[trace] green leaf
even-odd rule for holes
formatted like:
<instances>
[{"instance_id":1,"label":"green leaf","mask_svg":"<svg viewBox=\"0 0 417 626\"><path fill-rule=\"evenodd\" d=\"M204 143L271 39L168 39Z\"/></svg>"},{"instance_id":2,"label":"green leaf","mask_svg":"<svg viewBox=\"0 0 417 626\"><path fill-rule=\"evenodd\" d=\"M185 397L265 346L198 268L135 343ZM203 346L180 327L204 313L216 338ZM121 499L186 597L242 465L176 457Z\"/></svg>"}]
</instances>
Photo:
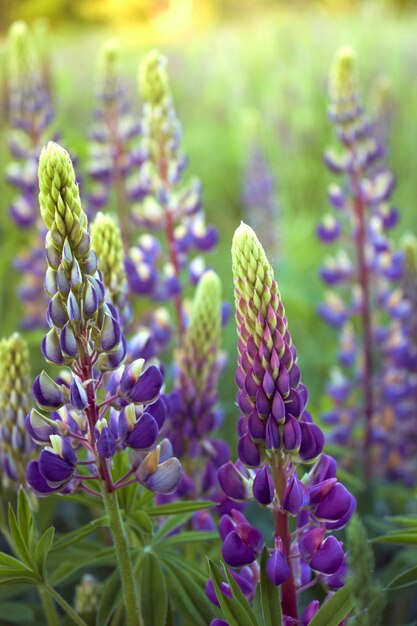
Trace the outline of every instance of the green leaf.
<instances>
[{"instance_id":1,"label":"green leaf","mask_svg":"<svg viewBox=\"0 0 417 626\"><path fill-rule=\"evenodd\" d=\"M84 494L74 494L68 495L61 495L60 497L73 502L81 504L90 508L97 509L104 509L104 505L102 499L97 497L91 496Z\"/></svg>"},{"instance_id":2,"label":"green leaf","mask_svg":"<svg viewBox=\"0 0 417 626\"><path fill-rule=\"evenodd\" d=\"M34 621L34 613L32 609L23 603L13 602L0 602L0 615L7 616L7 621L19 624L19 625L26 624Z\"/></svg>"},{"instance_id":3,"label":"green leaf","mask_svg":"<svg viewBox=\"0 0 417 626\"><path fill-rule=\"evenodd\" d=\"M87 536L89 535L99 528L107 525L108 521L106 516L102 517L91 521L85 525L69 533L58 539L52 549L52 552L55 553L72 545L77 543Z\"/></svg>"},{"instance_id":4,"label":"green leaf","mask_svg":"<svg viewBox=\"0 0 417 626\"><path fill-rule=\"evenodd\" d=\"M118 569L115 569L114 571L106 581L101 592L100 597L96 620L96 626L107 626L112 615L120 604L122 600L120 574Z\"/></svg>"},{"instance_id":5,"label":"green leaf","mask_svg":"<svg viewBox=\"0 0 417 626\"><path fill-rule=\"evenodd\" d=\"M12 556L5 553L0 553L0 573L3 568L9 569L14 568L19 570L32 571L28 567L19 560Z\"/></svg>"},{"instance_id":6,"label":"green leaf","mask_svg":"<svg viewBox=\"0 0 417 626\"><path fill-rule=\"evenodd\" d=\"M32 556L29 551L28 547L23 537L20 529L18 523L16 516L10 504L9 503L9 508L8 517L10 530L13 543L14 550L19 557L28 564L33 567L33 560Z\"/></svg>"},{"instance_id":7,"label":"green leaf","mask_svg":"<svg viewBox=\"0 0 417 626\"><path fill-rule=\"evenodd\" d=\"M408 528L415 528L417 533L417 515L405 515L403 516L389 516L384 519L389 522L396 525L401 526Z\"/></svg>"},{"instance_id":8,"label":"green leaf","mask_svg":"<svg viewBox=\"0 0 417 626\"><path fill-rule=\"evenodd\" d=\"M128 514L127 517L127 521L130 526L138 531L143 534L152 534L153 528L153 523L149 515L144 511L135 511Z\"/></svg>"},{"instance_id":9,"label":"green leaf","mask_svg":"<svg viewBox=\"0 0 417 626\"><path fill-rule=\"evenodd\" d=\"M207 626L215 616L215 607L208 599L203 588L205 576L199 585L196 581L196 575L178 559L168 557L163 559L164 565L167 571L167 580L169 595L170 599L174 600L176 609L178 613L188 618L190 623L196 626Z\"/></svg>"},{"instance_id":10,"label":"green leaf","mask_svg":"<svg viewBox=\"0 0 417 626\"><path fill-rule=\"evenodd\" d=\"M218 566L208 558L210 576L212 580L215 592L223 614L224 618L229 622L229 626L253 626L254 623L252 619L247 613L246 608L240 604L236 598L232 599L224 595L221 590L220 585L224 582L222 573Z\"/></svg>"},{"instance_id":11,"label":"green leaf","mask_svg":"<svg viewBox=\"0 0 417 626\"><path fill-rule=\"evenodd\" d=\"M417 566L415 566L402 573L395 577L387 586L387 590L394 590L410 586L417 583Z\"/></svg>"},{"instance_id":12,"label":"green leaf","mask_svg":"<svg viewBox=\"0 0 417 626\"><path fill-rule=\"evenodd\" d=\"M55 528L51 526L45 531L39 540L35 550L34 559L39 573L43 578L46 560L51 549L53 544L55 532Z\"/></svg>"},{"instance_id":13,"label":"green leaf","mask_svg":"<svg viewBox=\"0 0 417 626\"><path fill-rule=\"evenodd\" d=\"M264 547L261 558L260 578L260 582L259 586L260 590L260 599L264 624L266 626L273 626L277 623L280 624L282 620L279 587L276 587L268 577L266 573L266 564L269 557L268 549Z\"/></svg>"},{"instance_id":14,"label":"green leaf","mask_svg":"<svg viewBox=\"0 0 417 626\"><path fill-rule=\"evenodd\" d=\"M165 539L163 543L164 547L171 545L178 545L184 543L188 543L208 541L219 540L219 536L218 532L212 531L182 531L182 532L171 536Z\"/></svg>"},{"instance_id":15,"label":"green leaf","mask_svg":"<svg viewBox=\"0 0 417 626\"><path fill-rule=\"evenodd\" d=\"M189 511L181 514L176 514L169 517L160 527L157 531L152 539L152 545L154 546L163 540L164 545L166 536L174 530L185 524L192 515L194 511Z\"/></svg>"},{"instance_id":16,"label":"green leaf","mask_svg":"<svg viewBox=\"0 0 417 626\"><path fill-rule=\"evenodd\" d=\"M175 502L163 505L150 507L146 509L146 513L151 516L164 516L190 512L190 513L211 508L216 504L211 501L186 501L184 502Z\"/></svg>"},{"instance_id":17,"label":"green leaf","mask_svg":"<svg viewBox=\"0 0 417 626\"><path fill-rule=\"evenodd\" d=\"M28 496L22 486L20 486L18 494L17 507L17 518L22 537L27 546L29 545L32 533L33 521L31 509L29 500Z\"/></svg>"},{"instance_id":18,"label":"green leaf","mask_svg":"<svg viewBox=\"0 0 417 626\"><path fill-rule=\"evenodd\" d=\"M255 615L253 611L251 606L246 598L243 594L239 586L236 581L230 573L226 565L222 563L223 566L226 573L228 583L230 588L232 592L233 597L246 612L246 614L249 620L251 620L247 622L253 625L251 626L259 626Z\"/></svg>"},{"instance_id":19,"label":"green leaf","mask_svg":"<svg viewBox=\"0 0 417 626\"><path fill-rule=\"evenodd\" d=\"M345 586L340 589L328 600L321 607L308 626L338 626L341 621L349 614L353 607L353 599L350 593L349 588Z\"/></svg>"},{"instance_id":20,"label":"green leaf","mask_svg":"<svg viewBox=\"0 0 417 626\"><path fill-rule=\"evenodd\" d=\"M151 552L144 552L139 565L141 577L140 583L141 589L141 600L142 614L144 621L147 626L165 626L168 609L168 598L165 579L163 573L160 562L156 555Z\"/></svg>"},{"instance_id":21,"label":"green leaf","mask_svg":"<svg viewBox=\"0 0 417 626\"><path fill-rule=\"evenodd\" d=\"M116 566L115 556L113 547L103 548L98 544L96 549L95 545L89 546L86 553L78 550L74 552L65 555L65 560L57 556L58 562L56 566L51 568L51 574L49 582L54 586L64 581L81 569L85 568L89 570L96 566ZM51 553L51 562L53 553Z\"/></svg>"},{"instance_id":22,"label":"green leaf","mask_svg":"<svg viewBox=\"0 0 417 626\"><path fill-rule=\"evenodd\" d=\"M372 542L392 543L399 544L417 544L417 532L394 532L389 534L378 537L372 539Z\"/></svg>"}]
</instances>

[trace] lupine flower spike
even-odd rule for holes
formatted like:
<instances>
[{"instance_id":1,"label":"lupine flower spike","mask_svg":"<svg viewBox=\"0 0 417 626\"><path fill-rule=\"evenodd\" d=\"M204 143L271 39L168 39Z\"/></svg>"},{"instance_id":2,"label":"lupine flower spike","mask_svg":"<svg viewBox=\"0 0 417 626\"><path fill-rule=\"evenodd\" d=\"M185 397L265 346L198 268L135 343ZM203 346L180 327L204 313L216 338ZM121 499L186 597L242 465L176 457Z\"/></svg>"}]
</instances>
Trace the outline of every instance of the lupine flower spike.
<instances>
[{"instance_id":1,"label":"lupine flower spike","mask_svg":"<svg viewBox=\"0 0 417 626\"><path fill-rule=\"evenodd\" d=\"M30 370L29 351L26 341L17 332L10 337L0 340L0 463L2 482L6 485L25 485L26 466L34 449L33 443L25 428L25 419L31 403L30 382Z\"/></svg>"},{"instance_id":2,"label":"lupine flower spike","mask_svg":"<svg viewBox=\"0 0 417 626\"><path fill-rule=\"evenodd\" d=\"M221 327L221 282L215 271L209 270L201 278L197 287L187 328L176 358L177 374L174 391L168 396L169 415L166 432L173 444L174 453L183 460L185 474L179 488L198 497L209 497L219 500L219 486L217 478L217 469L229 459L229 449L225 442L212 436L221 423L222 417L218 404L218 382L222 367L222 357L220 351Z\"/></svg>"},{"instance_id":3,"label":"lupine flower spike","mask_svg":"<svg viewBox=\"0 0 417 626\"><path fill-rule=\"evenodd\" d=\"M146 157L140 169L140 181L131 195L136 201L133 207L133 220L138 226L146 231L131 249L127 261L127 268L130 287L136 294L149 296L158 301L174 301L179 336L184 332L186 323L183 307L183 270L188 269L189 279L195 285L205 270L205 265L200 257L196 257L190 262L188 257L193 251L204 252L212 249L217 241L217 231L212 227L206 227L200 199L200 184L195 180L184 184L181 179L187 162L181 148L181 127L176 115L166 69L166 59L158 51L153 51L144 58L139 71L139 89L144 102L142 122L142 147ZM149 229L158 232L159 239L148 234Z\"/></svg>"},{"instance_id":4,"label":"lupine flower spike","mask_svg":"<svg viewBox=\"0 0 417 626\"><path fill-rule=\"evenodd\" d=\"M339 362L344 372L336 369L327 388L334 407L322 418L334 427L333 438L338 444L354 446L354 438L359 431L362 435L363 465L365 479L370 480L372 467L385 466L387 437L384 432L387 421L387 403L391 406L390 413L398 414L392 401L392 381L397 378L393 364L393 352L401 339L401 319L410 314L401 289L395 286L403 274L403 253L394 249L386 233L396 224L398 215L389 202L394 185L393 175L380 163L384 150L375 133L375 127L363 112L359 97L355 54L350 48L344 48L338 52L333 64L330 81L330 117L336 128L336 135L342 147L341 151L328 150L325 155L326 164L334 172L345 176L344 187L332 183L329 189L329 200L339 215L327 215L318 229L318 235L325 244L341 241L342 236L353 243L352 249L342 250L327 259L321 273L323 280L331 287L348 284L348 300L344 300L331 290L319 310L322 316L330 325L340 330ZM375 457L382 445L378 462ZM360 329L359 335L354 330L358 325Z\"/></svg>"},{"instance_id":5,"label":"lupine flower spike","mask_svg":"<svg viewBox=\"0 0 417 626\"><path fill-rule=\"evenodd\" d=\"M264 251L253 230L242 223L233 237L232 254L238 336L237 400L241 415L238 425L238 464L229 463L219 469L219 478L226 495L237 500L253 498L272 511L275 539L266 564L266 574L275 585L281 585L283 615L295 621L299 618L297 592L320 582L327 592L342 586L345 560L342 544L328 531L341 528L347 523L355 508L355 499L336 478L336 465L333 459L323 454L324 436L307 409L308 391L301 381L296 351L291 338L279 289ZM252 599L260 574L256 561L265 542L259 530L248 522L242 513L235 510L220 520L220 533L223 540L222 554L225 562L233 568L243 568L235 574L237 582L248 599ZM297 530L290 532L289 519L296 517ZM311 470L300 477L306 465L312 465ZM209 582L207 590L210 597L211 586Z\"/></svg>"},{"instance_id":6,"label":"lupine flower spike","mask_svg":"<svg viewBox=\"0 0 417 626\"><path fill-rule=\"evenodd\" d=\"M129 93L119 69L119 54L117 41L110 40L106 44L100 56L99 81L96 109L94 113L94 124L91 132L90 157L88 172L94 182L89 200L91 213L93 213L109 204L114 192L124 248L127 252L132 241L132 225L130 211L131 198L130 187L135 178L135 172L143 160L142 150L138 142L140 131L140 124L132 117L132 105Z\"/></svg>"},{"instance_id":7,"label":"lupine flower spike","mask_svg":"<svg viewBox=\"0 0 417 626\"><path fill-rule=\"evenodd\" d=\"M131 312L128 299L128 286L124 263L125 258L120 230L111 216L99 212L96 216L91 226L92 246L97 256L104 286L106 290L106 300L112 304L118 311L121 319L125 326L130 320L131 316Z\"/></svg>"},{"instance_id":8,"label":"lupine flower spike","mask_svg":"<svg viewBox=\"0 0 417 626\"><path fill-rule=\"evenodd\" d=\"M26 419L27 429L36 443L44 446L37 460L30 463L27 469L27 482L38 495L45 496L53 492L72 492L80 488L95 496L103 498L113 536L123 590L127 625L141 625L136 584L115 491L133 483L139 483L158 493L173 493L181 477L181 465L172 455L172 447L166 439L158 444L160 407L159 398L163 377L158 367L151 365L147 367L143 359L134 360L128 367L122 365L126 352L126 342L122 331L118 312L114 305L105 301L106 291L88 230L87 217L82 208L72 163L66 151L56 144L50 142L42 152L39 165L40 201L42 217L48 230L46 238L46 252L48 267L45 278L45 287L50 299L47 314L49 330L42 342L42 352L48 363L69 367L55 381L44 371L34 380L33 391L39 410L33 409ZM112 459L116 453L126 455L130 470L126 475L114 480Z\"/></svg>"}]
</instances>

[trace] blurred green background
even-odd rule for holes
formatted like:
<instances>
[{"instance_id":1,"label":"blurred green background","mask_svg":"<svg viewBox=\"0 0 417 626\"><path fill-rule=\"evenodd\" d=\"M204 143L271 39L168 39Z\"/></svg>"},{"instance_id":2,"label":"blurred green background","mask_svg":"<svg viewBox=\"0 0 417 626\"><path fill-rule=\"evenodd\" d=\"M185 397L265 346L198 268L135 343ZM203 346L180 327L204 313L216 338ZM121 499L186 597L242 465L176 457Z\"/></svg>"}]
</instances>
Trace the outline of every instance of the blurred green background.
<instances>
[{"instance_id":1,"label":"blurred green background","mask_svg":"<svg viewBox=\"0 0 417 626\"><path fill-rule=\"evenodd\" d=\"M388 159L398 181L394 201L401 211L401 222L394 235L397 239L406 230L416 230L417 161L415 116L417 109L417 4L413 1L304 2L192 0L85 0L34 0L1 2L0 17L1 68L4 73L6 29L13 19L26 19L42 32L41 17L50 25L40 39L50 58L57 123L63 145L79 158L78 170L81 177L81 195L87 183L83 177L94 98L97 58L107 37L120 39L122 68L131 85L138 117L141 105L135 89L138 63L149 47L159 46L169 58L169 69L178 115L184 127L184 148L190 159L189 173L201 178L208 221L215 223L222 235L219 250L208 259L222 277L226 298L232 299L230 244L233 232L243 215L242 188L248 146L246 121L250 109L260 115L260 138L277 186L280 216L271 227L278 229L280 244L273 258L294 340L299 352L304 380L310 389L312 409L317 409L336 348L336 335L317 317L316 310L324 291L317 274L326 251L315 239L315 225L327 209L326 190L332 178L322 163L323 150L333 141L331 126L327 119L327 73L334 53L342 44L353 44L358 54L363 100L371 107L376 84L384 77L389 82L394 114L391 130ZM15 292L17 277L11 267L12 258L23 245L31 245L8 218L8 206L13 194L0 177L0 324L2 336L17 328L20 311ZM233 366L222 383L222 395L229 410L234 402ZM0 167L2 172L8 160L6 119L2 113ZM233 364L235 357L235 330L230 323L223 342ZM38 347L39 334L31 335L35 373L41 368ZM234 430L233 421L226 427Z\"/></svg>"}]
</instances>

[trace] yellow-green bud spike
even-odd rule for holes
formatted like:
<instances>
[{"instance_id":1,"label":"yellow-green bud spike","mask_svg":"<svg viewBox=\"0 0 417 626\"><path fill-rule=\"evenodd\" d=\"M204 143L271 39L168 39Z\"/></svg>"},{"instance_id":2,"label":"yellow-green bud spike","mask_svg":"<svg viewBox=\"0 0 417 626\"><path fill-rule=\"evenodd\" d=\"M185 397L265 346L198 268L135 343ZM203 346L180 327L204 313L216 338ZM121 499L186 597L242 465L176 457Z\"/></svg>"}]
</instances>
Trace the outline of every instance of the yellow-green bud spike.
<instances>
[{"instance_id":1,"label":"yellow-green bud spike","mask_svg":"<svg viewBox=\"0 0 417 626\"><path fill-rule=\"evenodd\" d=\"M331 67L329 88L330 96L332 102L331 109L332 114L340 118L349 120L352 116L356 114L359 104L359 95L357 69L357 61L355 51L349 46L344 46L336 53Z\"/></svg>"},{"instance_id":2,"label":"yellow-green bud spike","mask_svg":"<svg viewBox=\"0 0 417 626\"><path fill-rule=\"evenodd\" d=\"M30 409L31 401L30 358L27 343L17 332L7 338L3 338L0 342L0 454L2 468L3 482L7 483L11 480L16 480L23 484L25 483L25 471L29 456L33 448L32 442L26 431L25 418Z\"/></svg>"},{"instance_id":3,"label":"yellow-green bud spike","mask_svg":"<svg viewBox=\"0 0 417 626\"><path fill-rule=\"evenodd\" d=\"M278 310L280 299L277 283L274 279L274 273L263 248L252 228L242 222L235 232L232 243L232 266L235 288L235 300L238 319L238 323L244 322L249 334L254 337L257 343L260 339L261 329L257 329L257 319L259 315L266 319L268 311L268 306L271 305L274 311Z\"/></svg>"},{"instance_id":4,"label":"yellow-green bud spike","mask_svg":"<svg viewBox=\"0 0 417 626\"><path fill-rule=\"evenodd\" d=\"M156 106L161 104L165 98L171 95L168 77L166 69L167 63L167 59L157 50L152 50L146 56L142 62L139 69L139 90L143 99L150 104Z\"/></svg>"},{"instance_id":5,"label":"yellow-green bud spike","mask_svg":"<svg viewBox=\"0 0 417 626\"><path fill-rule=\"evenodd\" d=\"M39 163L39 184L40 188L39 199L42 218L50 231L53 242L58 251L62 249L67 238L70 248L78 259L80 255L77 250L85 235L87 227L87 217L82 208L79 193L72 162L66 150L54 142L49 142L42 150ZM81 256L85 256L85 249L81 251Z\"/></svg>"},{"instance_id":6,"label":"yellow-green bud spike","mask_svg":"<svg viewBox=\"0 0 417 626\"><path fill-rule=\"evenodd\" d=\"M124 252L120 229L111 216L99 212L91 226L92 247L97 254L99 266L103 278L103 282L109 299L116 307L124 306L126 302L128 286L124 263Z\"/></svg>"},{"instance_id":7,"label":"yellow-green bud spike","mask_svg":"<svg viewBox=\"0 0 417 626\"><path fill-rule=\"evenodd\" d=\"M207 380L218 357L218 352L220 347L221 333L221 281L217 274L210 270L203 275L198 284L193 302L189 324L185 335L183 347L183 365L186 370L182 373L193 382L194 389L198 392L205 392Z\"/></svg>"}]
</instances>

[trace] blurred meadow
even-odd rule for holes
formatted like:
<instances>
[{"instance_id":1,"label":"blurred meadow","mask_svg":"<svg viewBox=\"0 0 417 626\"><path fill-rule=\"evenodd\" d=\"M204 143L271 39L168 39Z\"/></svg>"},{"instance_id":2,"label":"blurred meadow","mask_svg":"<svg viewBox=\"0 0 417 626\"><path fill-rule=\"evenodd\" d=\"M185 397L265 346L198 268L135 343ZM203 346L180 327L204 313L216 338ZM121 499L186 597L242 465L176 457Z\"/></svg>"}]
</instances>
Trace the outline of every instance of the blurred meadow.
<instances>
[{"instance_id":1,"label":"blurred meadow","mask_svg":"<svg viewBox=\"0 0 417 626\"><path fill-rule=\"evenodd\" d=\"M394 237L416 226L415 208L417 155L415 148L414 118L417 105L417 18L412 2L406 6L380 2L342 2L304 3L254 2L225 4L188 0L154 4L154 11L134 1L69 3L51 1L12 3L2 16L3 30L12 19L23 18L33 22L40 46L49 64L56 120L62 143L78 157L81 194L85 193L82 171L87 157L88 133L93 111L98 62L101 49L110 36L120 42L121 66L140 115L140 102L137 93L137 67L145 51L157 46L168 56L171 81L179 117L183 123L185 152L189 155L189 172L203 181L203 203L209 219L220 230L220 245L209 261L221 276L226 297L232 299L230 244L233 231L243 217L242 196L251 122L257 116L260 141L275 181L279 215L272 227L278 234L279 246L272 257L290 318L296 345L302 346L301 362L312 405L316 410L336 348L336 336L315 313L324 291L317 272L325 252L315 236L315 226L327 208L326 189L332 178L322 163L322 153L332 140L332 129L327 117L327 78L331 59L339 46L349 43L357 50L363 99L372 110L382 83L393 110L388 159L397 180L394 201L402 216ZM27 242L7 215L13 191L1 180L0 318L3 335L14 331L21 313L15 287L18 278L11 266L14 255ZM3 171L8 161L5 118L2 114L0 167ZM222 397L233 412L233 382L230 376L223 381ZM235 330L230 324L224 335L224 347L234 360ZM3 73L5 69L5 31L0 39ZM39 337L38 332L30 341L36 355Z\"/></svg>"},{"instance_id":2,"label":"blurred meadow","mask_svg":"<svg viewBox=\"0 0 417 626\"><path fill-rule=\"evenodd\" d=\"M248 220L242 200L248 154L255 132L258 137L276 186L277 215L267 228L276 233L278 244L271 256L298 351L305 384L309 388L311 409L317 421L326 401L323 393L337 350L337 336L316 313L325 290L318 274L326 251L314 233L319 220L328 210L327 187L335 178L323 165L323 152L333 141L333 130L328 118L328 72L334 54L343 44L351 44L357 52L362 99L372 113L384 97L391 116L387 161L396 178L394 205L400 210L400 221L392 237L398 242L405 231L416 231L417 161L416 138L417 82L417 2L362 1L282 2L271 0L159 0L90 0L73 2L61 0L0 1L0 85L6 86L6 38L8 26L18 18L31 24L48 71L60 143L76 157L81 197L88 193L89 181L86 172L89 137L97 88L98 60L108 38L119 40L121 70L129 86L139 120L141 103L137 87L138 65L146 52L157 46L168 58L168 67L177 113L183 127L184 152L189 156L188 174L201 179L207 223L213 223L220 233L219 247L206 258L222 279L225 299L234 302L230 250L233 233L242 219ZM9 209L14 193L2 174L11 160L7 145L6 96L2 88L0 107L0 334L5 337L18 328L22 312L17 290L20 275L13 267L13 258L31 244L30 234L18 229L9 217ZM223 332L223 346L232 364L220 382L220 393L226 416L222 429L226 440L235 441L236 419L234 369L236 358L236 329L230 322ZM23 331L31 346L33 376L39 372L43 363L39 347L43 331Z\"/></svg>"}]
</instances>

